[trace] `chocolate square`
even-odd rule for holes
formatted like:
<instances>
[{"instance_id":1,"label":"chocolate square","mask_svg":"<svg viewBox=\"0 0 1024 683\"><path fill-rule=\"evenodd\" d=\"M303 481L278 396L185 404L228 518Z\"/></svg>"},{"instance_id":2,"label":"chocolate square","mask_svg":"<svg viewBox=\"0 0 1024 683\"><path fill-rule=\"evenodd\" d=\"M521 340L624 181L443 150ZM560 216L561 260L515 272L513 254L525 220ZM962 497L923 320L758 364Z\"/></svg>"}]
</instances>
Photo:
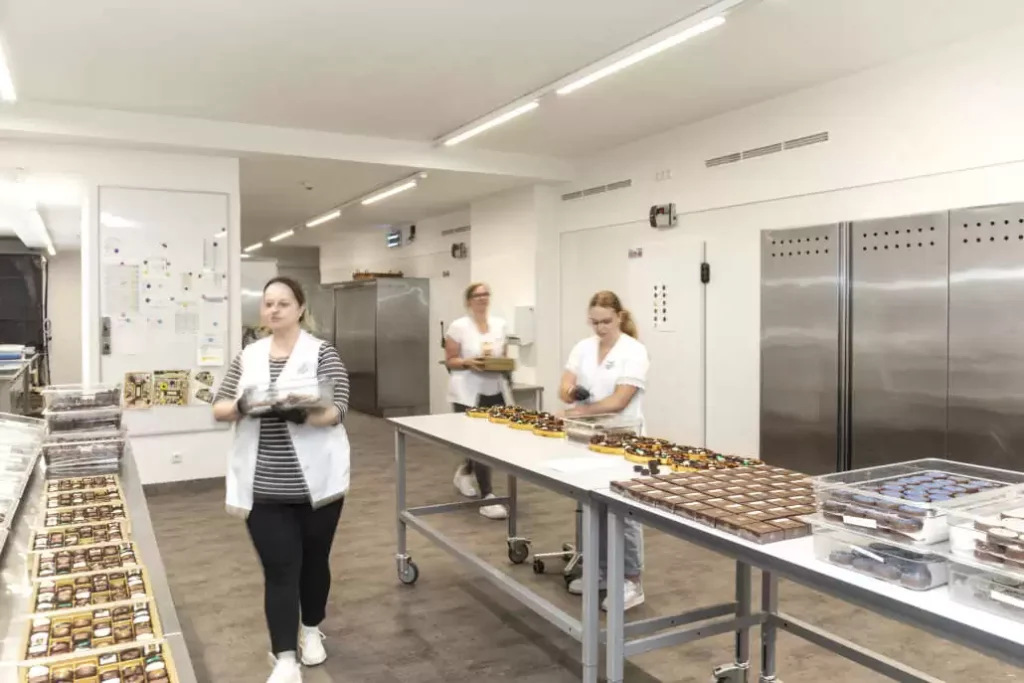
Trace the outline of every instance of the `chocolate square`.
<instances>
[{"instance_id":1,"label":"chocolate square","mask_svg":"<svg viewBox=\"0 0 1024 683\"><path fill-rule=\"evenodd\" d=\"M738 515L753 511L752 509L742 504L736 503L731 503L721 508L733 513L734 515Z\"/></svg>"},{"instance_id":2,"label":"chocolate square","mask_svg":"<svg viewBox=\"0 0 1024 683\"><path fill-rule=\"evenodd\" d=\"M742 537L760 544L777 542L785 539L785 531L782 529L769 523L758 522L747 526L740 531Z\"/></svg>"},{"instance_id":3,"label":"chocolate square","mask_svg":"<svg viewBox=\"0 0 1024 683\"><path fill-rule=\"evenodd\" d=\"M799 538L810 534L811 530L810 526L805 523L798 520L785 518L772 520L770 524L783 530L785 539Z\"/></svg>"},{"instance_id":4,"label":"chocolate square","mask_svg":"<svg viewBox=\"0 0 1024 683\"><path fill-rule=\"evenodd\" d=\"M721 509L725 509L727 506L735 504L733 502L723 498L707 498L704 502L713 507Z\"/></svg>"},{"instance_id":5,"label":"chocolate square","mask_svg":"<svg viewBox=\"0 0 1024 683\"><path fill-rule=\"evenodd\" d=\"M743 504L748 503L753 501L754 499L746 495L742 494L728 495L727 499L734 503L738 503Z\"/></svg>"}]
</instances>

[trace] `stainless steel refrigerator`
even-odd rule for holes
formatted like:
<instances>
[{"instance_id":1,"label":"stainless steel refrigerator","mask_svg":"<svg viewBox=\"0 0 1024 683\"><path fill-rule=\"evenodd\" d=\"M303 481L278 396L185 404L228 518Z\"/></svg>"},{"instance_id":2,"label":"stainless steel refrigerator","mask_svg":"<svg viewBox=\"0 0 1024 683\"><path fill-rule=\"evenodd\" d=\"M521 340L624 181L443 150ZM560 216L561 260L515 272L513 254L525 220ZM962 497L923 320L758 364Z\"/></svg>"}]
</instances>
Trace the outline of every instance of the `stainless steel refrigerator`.
<instances>
[{"instance_id":1,"label":"stainless steel refrigerator","mask_svg":"<svg viewBox=\"0 0 1024 683\"><path fill-rule=\"evenodd\" d=\"M378 280L354 281L336 285L334 291L335 317L335 344L348 371L350 383L350 407L358 411L379 416L393 416L429 413L430 398L429 371L429 280L413 278L383 278Z\"/></svg>"},{"instance_id":2,"label":"stainless steel refrigerator","mask_svg":"<svg viewBox=\"0 0 1024 683\"><path fill-rule=\"evenodd\" d=\"M1017 470L1024 467L1024 317L1024 204L963 209L913 216L764 232L762 246L761 455L767 462L815 474L933 456Z\"/></svg>"}]
</instances>

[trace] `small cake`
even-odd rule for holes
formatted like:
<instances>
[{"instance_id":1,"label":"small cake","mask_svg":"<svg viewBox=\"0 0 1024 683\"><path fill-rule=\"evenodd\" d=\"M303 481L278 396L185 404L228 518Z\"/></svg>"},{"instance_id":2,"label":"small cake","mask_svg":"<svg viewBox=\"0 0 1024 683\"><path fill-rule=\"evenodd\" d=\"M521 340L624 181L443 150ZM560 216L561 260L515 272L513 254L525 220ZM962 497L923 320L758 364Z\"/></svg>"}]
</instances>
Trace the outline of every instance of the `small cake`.
<instances>
[{"instance_id":1,"label":"small cake","mask_svg":"<svg viewBox=\"0 0 1024 683\"><path fill-rule=\"evenodd\" d=\"M902 585L913 590L926 590L932 586L933 578L931 573L926 566L917 566L905 569L900 576L899 580Z\"/></svg>"},{"instance_id":2,"label":"small cake","mask_svg":"<svg viewBox=\"0 0 1024 683\"><path fill-rule=\"evenodd\" d=\"M555 418L549 419L539 419L533 428L533 433L539 436L551 438L565 438L564 423L561 419Z\"/></svg>"}]
</instances>

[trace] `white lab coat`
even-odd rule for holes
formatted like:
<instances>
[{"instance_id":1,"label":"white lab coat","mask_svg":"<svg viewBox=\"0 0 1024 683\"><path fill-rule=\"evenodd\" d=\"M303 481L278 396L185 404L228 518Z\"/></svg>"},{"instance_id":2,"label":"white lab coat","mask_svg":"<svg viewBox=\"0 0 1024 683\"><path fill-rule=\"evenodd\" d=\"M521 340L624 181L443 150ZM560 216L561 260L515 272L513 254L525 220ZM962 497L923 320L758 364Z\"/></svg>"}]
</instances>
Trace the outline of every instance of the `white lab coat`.
<instances>
[{"instance_id":1,"label":"white lab coat","mask_svg":"<svg viewBox=\"0 0 1024 683\"><path fill-rule=\"evenodd\" d=\"M598 402L611 396L619 385L635 386L637 390L630 401L620 414L624 417L643 420L642 409L649 363L649 358L645 346L637 340L625 334L621 334L618 340L602 362L598 364L599 338L594 336L581 340L571 351L565 369L577 376L576 384L590 391L590 402Z\"/></svg>"},{"instance_id":2,"label":"white lab coat","mask_svg":"<svg viewBox=\"0 0 1024 683\"><path fill-rule=\"evenodd\" d=\"M350 448L345 427L341 424L331 427L318 427L288 423L292 442L302 469L313 507L318 507L338 499L347 493L350 482ZM260 429L260 419L243 418L235 425L235 438L226 479L226 504L228 511L247 517L253 502L253 488ZM303 330L277 381L283 383L316 378L320 347L324 342ZM238 396L248 386L268 384L270 380L270 354L271 338L267 337L252 343L242 351L242 372L238 385Z\"/></svg>"},{"instance_id":3,"label":"white lab coat","mask_svg":"<svg viewBox=\"0 0 1024 683\"><path fill-rule=\"evenodd\" d=\"M469 316L464 316L452 322L445 335L460 344L460 359L473 359L485 356L502 356L507 342L507 325L503 319L496 317L488 317L488 332L483 335ZM449 403L456 403L472 407L476 405L480 395L492 396L502 393L502 377L500 373L456 369L450 371L448 398Z\"/></svg>"}]
</instances>

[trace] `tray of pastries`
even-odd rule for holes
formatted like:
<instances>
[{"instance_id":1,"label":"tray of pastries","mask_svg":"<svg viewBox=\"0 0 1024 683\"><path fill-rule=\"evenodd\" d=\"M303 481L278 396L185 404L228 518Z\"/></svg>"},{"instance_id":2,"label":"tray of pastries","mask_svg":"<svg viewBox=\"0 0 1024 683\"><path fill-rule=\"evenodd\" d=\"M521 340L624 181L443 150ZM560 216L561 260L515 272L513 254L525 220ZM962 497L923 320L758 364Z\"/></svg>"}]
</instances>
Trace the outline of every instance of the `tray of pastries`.
<instances>
[{"instance_id":1,"label":"tray of pastries","mask_svg":"<svg viewBox=\"0 0 1024 683\"><path fill-rule=\"evenodd\" d=\"M157 640L162 637L156 611L149 600L140 600L132 604L81 610L52 615L35 615L30 621L26 647L26 660L58 658L64 659L93 651L103 651L133 643L141 644Z\"/></svg>"},{"instance_id":2,"label":"tray of pastries","mask_svg":"<svg viewBox=\"0 0 1024 683\"><path fill-rule=\"evenodd\" d=\"M46 509L43 525L48 528L73 525L86 523L107 522L128 519L123 503L118 502L109 504L89 505L66 508Z\"/></svg>"},{"instance_id":3,"label":"tray of pastries","mask_svg":"<svg viewBox=\"0 0 1024 683\"><path fill-rule=\"evenodd\" d=\"M919 548L905 544L879 540L875 537L854 531L843 525L831 522L819 514L806 518L812 525L815 557L822 561L852 570L873 578L916 591L925 591L944 585L949 581L948 559L939 553L921 552Z\"/></svg>"},{"instance_id":4,"label":"tray of pastries","mask_svg":"<svg viewBox=\"0 0 1024 683\"><path fill-rule=\"evenodd\" d=\"M760 544L792 539L808 535L811 527L800 518L815 512L812 490L805 475L780 468L765 465L755 468L739 468L703 473L678 473L672 472L611 483L611 489L621 495Z\"/></svg>"},{"instance_id":5,"label":"tray of pastries","mask_svg":"<svg viewBox=\"0 0 1024 683\"><path fill-rule=\"evenodd\" d=\"M174 683L179 680L166 642L156 642L143 645L131 645L99 654L76 656L51 664L32 664L21 669L21 683Z\"/></svg>"},{"instance_id":6,"label":"tray of pastries","mask_svg":"<svg viewBox=\"0 0 1024 683\"><path fill-rule=\"evenodd\" d=\"M129 543L81 548L72 548L53 551L44 551L36 554L33 570L33 577L40 579L89 573L97 571L124 568L135 568L139 566L137 549L133 543Z\"/></svg>"},{"instance_id":7,"label":"tray of pastries","mask_svg":"<svg viewBox=\"0 0 1024 683\"><path fill-rule=\"evenodd\" d=\"M1018 571L1024 574L1024 495L1015 495L1011 497L962 508L951 509L948 514L950 551L955 556L986 565Z\"/></svg>"},{"instance_id":8,"label":"tray of pastries","mask_svg":"<svg viewBox=\"0 0 1024 683\"><path fill-rule=\"evenodd\" d=\"M898 537L919 545L928 545L945 541L949 538L948 511L1008 496L1019 490L1024 482L1024 473L978 466L938 459L923 459L909 462L814 477L812 481L818 506L827 519L867 532L876 532L881 537Z\"/></svg>"},{"instance_id":9,"label":"tray of pastries","mask_svg":"<svg viewBox=\"0 0 1024 683\"><path fill-rule=\"evenodd\" d=\"M333 380L312 378L308 379L259 384L245 389L243 395L249 407L249 414L253 416L265 415L275 409L289 409L302 408L307 409L326 408L333 404L334 388Z\"/></svg>"},{"instance_id":10,"label":"tray of pastries","mask_svg":"<svg viewBox=\"0 0 1024 683\"><path fill-rule=\"evenodd\" d=\"M148 578L143 568L134 568L99 572L90 574L39 580L35 583L31 603L35 613L46 613L81 608L102 606L145 599L150 596Z\"/></svg>"},{"instance_id":11,"label":"tray of pastries","mask_svg":"<svg viewBox=\"0 0 1024 683\"><path fill-rule=\"evenodd\" d=\"M495 406L488 409L488 414L487 419L491 422L499 424L509 424L512 419L525 410L517 406Z\"/></svg>"},{"instance_id":12,"label":"tray of pastries","mask_svg":"<svg viewBox=\"0 0 1024 683\"><path fill-rule=\"evenodd\" d=\"M90 409L116 407L120 406L121 393L119 385L82 385L51 385L41 390L46 405L46 409L50 411L70 411Z\"/></svg>"},{"instance_id":13,"label":"tray of pastries","mask_svg":"<svg viewBox=\"0 0 1024 683\"><path fill-rule=\"evenodd\" d=\"M989 564L967 561L954 556L950 562L949 595L953 601L965 605L1018 621L1024 622L1024 573L1017 569L1005 566L1000 568Z\"/></svg>"},{"instance_id":14,"label":"tray of pastries","mask_svg":"<svg viewBox=\"0 0 1024 683\"><path fill-rule=\"evenodd\" d=\"M31 550L37 552L74 547L80 547L124 542L128 535L124 521L113 521L52 528L33 532L31 542Z\"/></svg>"}]
</instances>

